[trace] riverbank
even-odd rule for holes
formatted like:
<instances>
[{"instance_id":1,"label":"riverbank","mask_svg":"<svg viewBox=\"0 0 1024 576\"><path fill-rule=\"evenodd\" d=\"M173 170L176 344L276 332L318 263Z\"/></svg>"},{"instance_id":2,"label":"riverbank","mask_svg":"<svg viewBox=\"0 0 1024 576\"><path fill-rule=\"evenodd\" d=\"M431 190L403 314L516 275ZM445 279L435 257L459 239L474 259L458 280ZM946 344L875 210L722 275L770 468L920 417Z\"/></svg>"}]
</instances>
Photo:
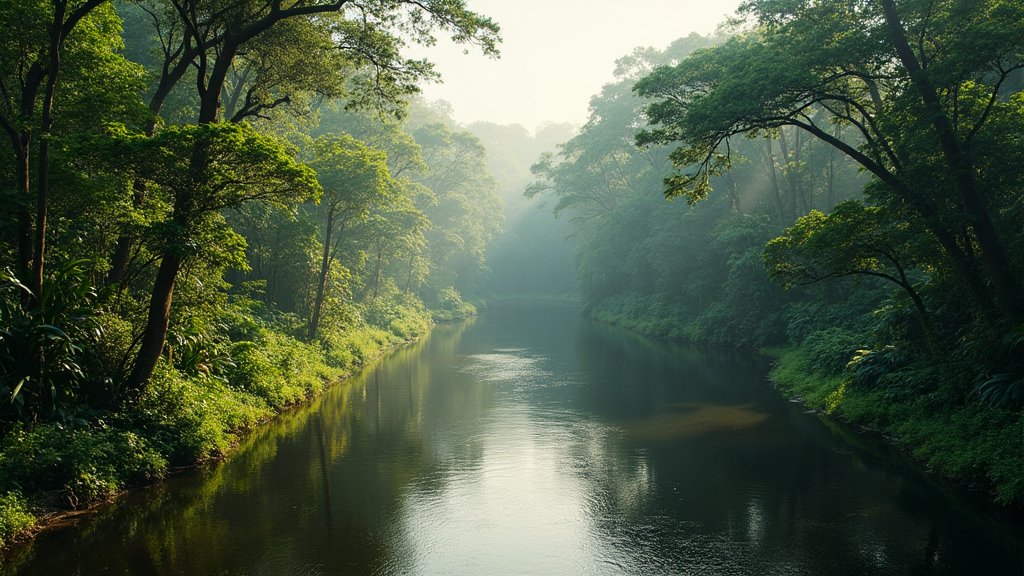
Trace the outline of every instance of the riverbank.
<instances>
[{"instance_id":1,"label":"riverbank","mask_svg":"<svg viewBox=\"0 0 1024 576\"><path fill-rule=\"evenodd\" d=\"M287 333L283 326L240 315L227 356L205 361L222 363L215 378L208 368L187 372L167 361L161 363L141 401L121 411L85 411L63 422L13 426L0 437L0 549L25 540L46 529L116 497L133 488L158 482L177 471L229 457L244 437L282 413L306 403L397 346L420 339L432 325L429 311L401 306L379 326L366 322L326 341L307 343Z\"/></svg>"},{"instance_id":2,"label":"riverbank","mask_svg":"<svg viewBox=\"0 0 1024 576\"><path fill-rule=\"evenodd\" d=\"M769 377L782 394L801 400L808 408L817 410L850 424L876 432L912 456L930 471L969 490L986 492L998 504L1019 508L1024 499L1024 417L1021 413L989 407L976 398L960 404L947 403L942 388L935 382L924 382L911 393L898 393L884 382L870 384L862 378L859 382L848 370L838 373L821 370L811 351L800 346L768 351L778 360ZM910 368L887 375L889 379L911 382L923 375Z\"/></svg>"},{"instance_id":3,"label":"riverbank","mask_svg":"<svg viewBox=\"0 0 1024 576\"><path fill-rule=\"evenodd\" d=\"M49 531L30 546L15 548L0 575L169 574L335 573L376 574L607 574L612 561L627 573L656 574L684 565L711 572L724 567L737 574L806 573L1013 574L1022 564L1023 525L924 475L871 437L804 413L763 381L768 362L754 353L653 340L576 317L575 308L563 305L501 304L471 322L437 326L419 343L398 349L314 401L248 436L226 462L189 472L156 486L130 493L68 530Z\"/></svg>"},{"instance_id":4,"label":"riverbank","mask_svg":"<svg viewBox=\"0 0 1024 576\"><path fill-rule=\"evenodd\" d=\"M878 353L860 359L845 330L827 329L807 335L802 344L761 350L778 361L769 377L782 394L799 400L810 409L825 413L857 428L875 431L937 476L970 490L985 492L993 502L1010 508L1024 505L1024 413L994 408L949 382L962 381L969 376L942 372L950 368L920 365L905 358L894 359ZM717 332L698 319L686 321L683 313L641 298L613 299L585 312L595 320L648 336L698 344L729 345L747 349L758 348L745 341L723 341Z\"/></svg>"}]
</instances>

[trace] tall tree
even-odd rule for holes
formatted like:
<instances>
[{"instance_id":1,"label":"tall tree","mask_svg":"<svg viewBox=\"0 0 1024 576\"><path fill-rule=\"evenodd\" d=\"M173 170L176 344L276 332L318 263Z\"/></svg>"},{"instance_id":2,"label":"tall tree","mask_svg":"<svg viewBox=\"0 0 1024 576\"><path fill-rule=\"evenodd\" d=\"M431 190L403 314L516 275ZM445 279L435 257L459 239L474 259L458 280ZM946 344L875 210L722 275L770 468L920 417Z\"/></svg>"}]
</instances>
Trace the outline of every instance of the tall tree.
<instances>
[{"instance_id":1,"label":"tall tree","mask_svg":"<svg viewBox=\"0 0 1024 576\"><path fill-rule=\"evenodd\" d=\"M317 336L325 294L332 263L336 259L339 245L346 228L356 220L366 218L375 205L386 202L396 186L388 171L385 153L368 147L351 136L343 135L331 137L321 137L314 143L313 150L314 158L310 164L316 171L319 182L324 191L320 206L323 217L322 236L323 240L322 255L312 308L307 325L308 337L312 339Z\"/></svg>"},{"instance_id":2,"label":"tall tree","mask_svg":"<svg viewBox=\"0 0 1024 576\"><path fill-rule=\"evenodd\" d=\"M116 46L119 42L109 36L117 33L117 28L94 21L87 31L76 35L84 20L104 4L107 0L52 0L9 3L0 8L0 25L6 30L18 30L18 34L6 34L0 44L0 126L6 134L15 158L16 187L21 197L13 199L17 212L17 270L35 295L41 294L45 267L47 215L50 189L50 136L55 124L54 109L60 86L62 62L68 48L90 50L109 42ZM36 175L33 187L32 169L33 146L35 146Z\"/></svg>"},{"instance_id":3,"label":"tall tree","mask_svg":"<svg viewBox=\"0 0 1024 576\"><path fill-rule=\"evenodd\" d=\"M884 184L888 193L878 202L891 202L919 218L972 297L979 313L994 323L1005 317L1015 324L1024 321L1024 300L1020 293L1019 272L1009 261L997 199L1008 192L996 172L981 169L971 151L992 146L985 142L1001 133L1006 122L1015 123L1020 104L1003 98L1002 85L1022 64L1024 6L1012 1L991 0L966 6L956 0L892 2L780 2L754 0L745 3L742 11L756 21L759 27L714 48L700 52L674 66L659 68L637 84L637 93L658 100L647 109L653 127L639 136L641 144L684 143L671 156L680 172L666 179L666 193L700 199L708 193L710 177L730 168L730 138L791 126L835 147ZM837 136L830 127L836 123L849 127L863 143L859 146Z\"/></svg>"},{"instance_id":4,"label":"tall tree","mask_svg":"<svg viewBox=\"0 0 1024 576\"><path fill-rule=\"evenodd\" d=\"M277 0L260 0L224 5L196 0L170 0L183 34L190 38L190 45L200 47L192 63L196 70L197 126L222 123L222 102L237 63L273 32L293 21L338 15L331 36L337 49L345 51L353 61L363 64L355 68L371 71L367 80L354 75L351 81L371 93L395 100L412 90L415 82L431 72L423 62L403 58L399 50L405 36L424 43L432 42L435 29L448 32L456 42L478 44L486 53L495 54L498 28L492 21L466 9L464 2L447 0L366 2L339 0L328 2L303 0L284 6ZM126 387L133 395L142 390L160 358L166 336L173 288L181 262L177 254L164 250L150 297L148 320ZM198 186L214 161L208 150L208 140L195 139L188 172ZM174 198L171 221L182 227L188 228L195 214L188 191L178 191ZM272 90L246 92L254 96L241 107L255 115L270 106L286 103L283 96L276 97ZM296 73L306 73L302 66L292 69Z\"/></svg>"},{"instance_id":5,"label":"tall tree","mask_svg":"<svg viewBox=\"0 0 1024 576\"><path fill-rule=\"evenodd\" d=\"M171 300L178 272L189 259L200 256L211 239L226 226L221 211L255 200L292 203L319 195L320 189L312 170L296 161L295 152L284 148L281 143L244 125L222 124L206 124L197 126L169 127L150 137L119 132L113 136L107 156L123 159L123 165L132 175L160 188L173 199L174 209L169 219L161 223L160 245L161 263L155 278L146 327L143 332L135 363L122 391L122 399L132 399L140 394L162 352L170 319ZM196 162L196 154L202 154L203 162Z\"/></svg>"}]
</instances>

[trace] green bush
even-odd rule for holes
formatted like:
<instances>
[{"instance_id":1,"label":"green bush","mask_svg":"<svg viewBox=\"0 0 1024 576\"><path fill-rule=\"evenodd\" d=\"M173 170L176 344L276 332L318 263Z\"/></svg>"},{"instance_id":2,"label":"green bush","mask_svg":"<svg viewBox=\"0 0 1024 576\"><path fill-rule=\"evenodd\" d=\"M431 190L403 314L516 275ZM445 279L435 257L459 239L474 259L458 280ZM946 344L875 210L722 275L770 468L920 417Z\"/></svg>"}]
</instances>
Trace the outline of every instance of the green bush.
<instances>
[{"instance_id":1,"label":"green bush","mask_svg":"<svg viewBox=\"0 0 1024 576\"><path fill-rule=\"evenodd\" d=\"M321 391L329 381L339 379L342 370L328 366L324 353L317 345L302 342L283 334L266 329L262 329L257 332L255 341L236 342L231 348L232 366L227 373L227 379L231 386L264 400L268 405L278 410L297 403Z\"/></svg>"},{"instance_id":2,"label":"green bush","mask_svg":"<svg viewBox=\"0 0 1024 576\"><path fill-rule=\"evenodd\" d=\"M813 364L806 350L798 347L785 352L770 373L770 377L779 389L789 396L799 397L811 408L828 411L837 407L837 396L845 393L844 377L833 375L828 375L817 372L813 369Z\"/></svg>"},{"instance_id":3,"label":"green bush","mask_svg":"<svg viewBox=\"0 0 1024 576\"><path fill-rule=\"evenodd\" d=\"M0 490L20 490L26 492L61 490L65 501L73 506L85 505L108 498L128 486L141 484L162 476L166 472L167 461L152 444L135 432L102 425L96 425L70 428L51 424L40 424L30 429L20 427L7 436L0 461Z\"/></svg>"},{"instance_id":4,"label":"green bush","mask_svg":"<svg viewBox=\"0 0 1024 576\"><path fill-rule=\"evenodd\" d=\"M400 294L373 299L364 306L363 316L368 325L390 332L403 340L410 340L425 334L429 329L431 322L430 314L419 300L413 296Z\"/></svg>"},{"instance_id":5,"label":"green bush","mask_svg":"<svg viewBox=\"0 0 1024 576\"><path fill-rule=\"evenodd\" d=\"M0 548L11 540L32 527L36 521L35 517L29 512L28 504L18 492L10 492L0 495Z\"/></svg>"},{"instance_id":6,"label":"green bush","mask_svg":"<svg viewBox=\"0 0 1024 576\"><path fill-rule=\"evenodd\" d=\"M864 348L863 338L848 330L836 327L832 327L809 334L803 341L801 348L805 353L811 369L815 372L831 375L835 375L843 373L858 350Z\"/></svg>"},{"instance_id":7,"label":"green bush","mask_svg":"<svg viewBox=\"0 0 1024 576\"><path fill-rule=\"evenodd\" d=\"M82 390L94 375L87 369L91 355L86 351L102 337L101 326L97 321L96 295L85 261L77 260L53 265L40 294L34 294L8 270L0 271L0 386L0 396L8 400L0 403L0 419L6 421L71 420L79 410L84 396ZM30 359L40 359L43 365L36 373L30 368L36 363ZM39 306L28 306L25 301L38 301Z\"/></svg>"},{"instance_id":8,"label":"green bush","mask_svg":"<svg viewBox=\"0 0 1024 576\"><path fill-rule=\"evenodd\" d=\"M231 353L236 365L229 371L228 380L231 386L264 400L270 407L279 408L296 403L304 397L302 389L283 377L279 368L270 357L265 348L253 342L242 342L233 345Z\"/></svg>"},{"instance_id":9,"label":"green bush","mask_svg":"<svg viewBox=\"0 0 1024 576\"><path fill-rule=\"evenodd\" d=\"M818 338L819 348L813 355L807 345L786 351L771 373L772 380L786 393L802 397L808 406L834 413L845 420L877 430L904 446L919 460L942 476L961 482L990 488L997 501L1006 504L1018 503L1024 500L1024 449L1021 438L1024 415L1010 410L995 409L976 399L964 403L952 402L939 384L939 369L922 363L913 364L895 350L883 350L862 353L852 365L852 374L846 376L824 373L822 362L813 359L826 356L829 350L842 350L841 346L825 346L826 342L840 343L844 338Z\"/></svg>"},{"instance_id":10,"label":"green bush","mask_svg":"<svg viewBox=\"0 0 1024 576\"><path fill-rule=\"evenodd\" d=\"M189 379L162 363L151 379L146 395L122 417L127 427L138 431L156 444L172 465L183 466L224 455L233 445L236 433L253 427L273 413L266 403L255 396L233 389L217 379Z\"/></svg>"},{"instance_id":11,"label":"green bush","mask_svg":"<svg viewBox=\"0 0 1024 576\"><path fill-rule=\"evenodd\" d=\"M467 318L477 314L477 308L472 304L464 302L460 293L454 287L446 287L439 292L436 303L431 310L432 316L435 321L450 321Z\"/></svg>"}]
</instances>

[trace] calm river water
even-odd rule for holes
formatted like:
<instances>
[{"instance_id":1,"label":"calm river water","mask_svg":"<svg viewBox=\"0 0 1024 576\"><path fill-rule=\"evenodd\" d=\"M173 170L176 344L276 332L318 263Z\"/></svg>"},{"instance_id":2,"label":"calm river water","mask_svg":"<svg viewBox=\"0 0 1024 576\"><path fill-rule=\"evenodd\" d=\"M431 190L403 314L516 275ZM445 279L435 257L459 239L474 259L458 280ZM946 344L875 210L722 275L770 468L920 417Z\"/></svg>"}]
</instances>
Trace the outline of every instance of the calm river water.
<instances>
[{"instance_id":1,"label":"calm river water","mask_svg":"<svg viewBox=\"0 0 1024 576\"><path fill-rule=\"evenodd\" d=\"M421 343L404 348L310 406L255 434L230 461L127 496L70 529L51 532L6 559L0 573L72 575L127 574L379 575L804 574L1024 574L1024 531L1019 523L924 476L875 442L832 425L781 398L766 381L767 362L755 357L653 341L579 319L570 305L499 305L471 322L439 327Z\"/></svg>"}]
</instances>

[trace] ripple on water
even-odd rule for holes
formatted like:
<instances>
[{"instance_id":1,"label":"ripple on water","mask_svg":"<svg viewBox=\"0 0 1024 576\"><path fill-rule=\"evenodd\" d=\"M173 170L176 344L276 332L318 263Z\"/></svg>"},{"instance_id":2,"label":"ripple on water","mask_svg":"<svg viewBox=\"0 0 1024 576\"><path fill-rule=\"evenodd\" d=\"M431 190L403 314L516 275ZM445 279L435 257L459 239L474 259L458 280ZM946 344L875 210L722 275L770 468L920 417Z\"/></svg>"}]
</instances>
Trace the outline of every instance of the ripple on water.
<instances>
[{"instance_id":1,"label":"ripple on water","mask_svg":"<svg viewBox=\"0 0 1024 576\"><path fill-rule=\"evenodd\" d=\"M495 383L531 384L537 385L552 375L540 366L545 359L543 356L529 356L526 349L497 349L492 352L467 356L470 362L462 368L462 372L473 376L478 380Z\"/></svg>"}]
</instances>

